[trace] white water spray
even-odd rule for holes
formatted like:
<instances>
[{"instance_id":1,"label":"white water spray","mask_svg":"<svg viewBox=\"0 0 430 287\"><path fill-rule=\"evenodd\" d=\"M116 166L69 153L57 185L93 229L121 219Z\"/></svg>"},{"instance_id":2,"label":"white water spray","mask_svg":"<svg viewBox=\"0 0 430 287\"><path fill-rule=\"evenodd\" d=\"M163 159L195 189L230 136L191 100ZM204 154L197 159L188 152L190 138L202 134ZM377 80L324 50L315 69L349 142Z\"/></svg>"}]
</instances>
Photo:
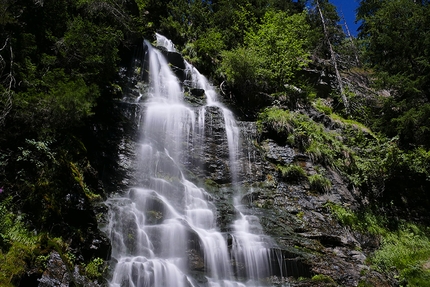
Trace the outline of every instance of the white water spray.
<instances>
[{"instance_id":1,"label":"white water spray","mask_svg":"<svg viewBox=\"0 0 430 287\"><path fill-rule=\"evenodd\" d=\"M266 278L271 276L271 250L274 246L273 242L261 234L261 227L256 217L238 212L238 217L232 224L233 231L230 235L221 233L216 224L216 208L210 201L211 196L204 190L185 178L180 166L181 158L185 157L193 150L194 138L204 135L206 106L217 107L222 111L228 144L232 184L238 184L239 129L232 112L218 101L216 92L207 79L203 76L190 64L186 62L186 70L194 87L204 90L207 98L207 105L198 109L187 106L183 100L184 95L181 86L162 53L147 43L149 62L149 89L142 107L143 111L142 136L138 150L139 172L144 186L132 188L123 196L109 199L107 203L110 207L110 218L107 230L112 242L112 257L115 262L112 279L109 283L111 287L186 287L197 286L224 287L267 286ZM157 33L157 45L162 46L169 51L175 52L174 43ZM228 243L230 237L231 247Z\"/></svg>"}]
</instances>

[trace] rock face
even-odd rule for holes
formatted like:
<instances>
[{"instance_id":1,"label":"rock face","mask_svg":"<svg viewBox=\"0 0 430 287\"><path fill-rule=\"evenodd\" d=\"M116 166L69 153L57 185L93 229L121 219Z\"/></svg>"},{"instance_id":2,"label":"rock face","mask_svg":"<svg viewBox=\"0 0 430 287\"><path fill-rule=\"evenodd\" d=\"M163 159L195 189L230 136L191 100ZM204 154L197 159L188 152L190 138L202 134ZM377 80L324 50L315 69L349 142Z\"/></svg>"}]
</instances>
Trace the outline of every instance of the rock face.
<instances>
[{"instance_id":1,"label":"rock face","mask_svg":"<svg viewBox=\"0 0 430 287\"><path fill-rule=\"evenodd\" d=\"M40 282L38 286L41 287L55 287L53 286L65 287L69 286L70 278L69 272L66 265L61 258L58 252L52 252L48 261L46 270L38 281Z\"/></svg>"},{"instance_id":2,"label":"rock face","mask_svg":"<svg viewBox=\"0 0 430 287\"><path fill-rule=\"evenodd\" d=\"M104 284L100 284L96 281L91 281L86 277L81 275L81 273L78 267L75 267L72 271L65 263L58 252L54 251L50 255L48 261L46 265L46 269L42 275L41 279L38 279L39 283L38 287L62 287L77 286L100 287Z\"/></svg>"},{"instance_id":3,"label":"rock face","mask_svg":"<svg viewBox=\"0 0 430 287\"><path fill-rule=\"evenodd\" d=\"M242 145L241 180L243 186L242 195L242 203L249 205L249 211L259 216L262 225L266 233L272 236L284 252L284 256L291 265L288 276L310 278L315 275L323 275L333 281L326 286L358 286L359 282L373 282L374 286L388 286L386 278L379 274L372 272L366 264L366 258L377 246L378 242L370 237L355 232L340 225L330 212L327 203L333 203L354 208L358 204L357 195L349 189L339 174L332 170L328 170L326 175L330 180L333 186L325 193L313 191L306 180L284 178L276 166L294 163L301 166L307 174L315 174L315 169L323 167L315 165L307 156L299 153L287 145L281 146L272 139L262 139L256 132L255 123L241 123L243 141ZM315 280L302 280L296 286L325 286Z\"/></svg>"},{"instance_id":4,"label":"rock face","mask_svg":"<svg viewBox=\"0 0 430 287\"><path fill-rule=\"evenodd\" d=\"M353 208L358 205L358 195L348 188L340 175L335 171L328 169L326 175L332 184L330 189L323 193L312 190L307 181L284 178L276 165L287 165L293 163L300 165L308 175L316 174L316 169L324 168L313 163L311 159L287 145L279 145L275 140L268 138L264 139L258 134L255 122L239 122L241 133L239 180L243 203L249 207L248 212L258 216L266 234L270 235L275 239L282 251L287 266L288 276L303 279L299 282L291 284L299 286L358 286L359 282L371 282L377 286L388 286L386 277L374 272L366 264L366 258L377 246L375 239L355 232L339 224L326 205L330 202ZM212 120L208 124L205 141L205 150L203 160L198 166L203 166L204 172L194 172L208 181L215 183L207 189L215 196L219 212L225 216L219 216L220 228L227 230L235 213L228 200L234 193L233 187L227 183L231 180L228 168L228 154L226 154L226 141L222 118L218 110L214 108L207 111L206 120ZM325 276L330 283L326 283L310 279L315 275Z\"/></svg>"},{"instance_id":5,"label":"rock face","mask_svg":"<svg viewBox=\"0 0 430 287\"><path fill-rule=\"evenodd\" d=\"M378 243L370 237L360 234L341 226L331 214L328 206L329 202L351 207L357 206L357 195L351 190L336 171L314 164L311 159L287 145L281 145L271 138L263 138L257 131L256 122L238 121L241 132L241 141L239 147L238 177L239 184L232 186L232 176L229 166L229 156L224 119L220 107L214 106L207 106L204 113L205 121L204 133L200 137L188 140L201 143L193 146L193 151L181 160L189 179L205 189L211 194L213 203L217 206L217 220L221 231L229 232L235 213L232 203L233 194L241 193L240 201L247 206L247 212L258 217L265 233L271 236L279 246L292 286L358 286L359 282L371 282L375 286L389 286L385 277L370 270L366 263L366 259L370 252L374 250ZM292 164L300 165L308 175L315 174L317 169L324 168L332 186L326 192L318 192L312 189L307 181L288 178L282 175L277 166ZM128 136L121 156L124 169L128 168L124 185L135 185L133 181L137 155L133 151L133 136ZM184 81L185 99L194 110L202 109L205 102L204 90L190 88ZM191 247L188 251L190 268L196 273L195 278L201 278L201 282L206 281L203 275L204 261L200 254ZM184 68L177 53L164 52L171 61L175 72L180 79L185 79L182 74ZM59 265L58 272L54 272L48 277L62 286L63 275L61 260L54 255L52 265ZM137 119L136 106L128 103L124 111L129 114L129 119ZM316 274L326 279L322 281L310 279ZM40 283L49 282L43 275ZM127 109L135 110L130 114ZM42 287L55 285L39 285Z\"/></svg>"}]
</instances>

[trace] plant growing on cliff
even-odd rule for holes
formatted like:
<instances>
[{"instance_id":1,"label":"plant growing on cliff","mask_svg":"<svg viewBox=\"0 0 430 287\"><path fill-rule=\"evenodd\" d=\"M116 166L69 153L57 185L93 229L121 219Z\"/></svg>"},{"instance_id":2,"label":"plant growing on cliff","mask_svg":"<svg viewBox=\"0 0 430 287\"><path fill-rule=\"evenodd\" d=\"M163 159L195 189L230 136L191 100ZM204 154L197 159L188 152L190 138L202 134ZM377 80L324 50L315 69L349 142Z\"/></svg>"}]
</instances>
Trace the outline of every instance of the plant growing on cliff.
<instances>
[{"instance_id":1,"label":"plant growing on cliff","mask_svg":"<svg viewBox=\"0 0 430 287\"><path fill-rule=\"evenodd\" d=\"M386 219L380 216L378 216L369 211L360 212L358 213L344 207L340 205L329 202L325 205L343 226L347 226L364 233L369 233L376 236L385 235L387 232L384 226L386 223Z\"/></svg>"},{"instance_id":2,"label":"plant growing on cliff","mask_svg":"<svg viewBox=\"0 0 430 287\"><path fill-rule=\"evenodd\" d=\"M0 251L0 286L9 287L18 286L21 276L24 275L28 267L28 264L34 256L34 245L29 245L18 242L13 242L6 252Z\"/></svg>"},{"instance_id":3,"label":"plant growing on cliff","mask_svg":"<svg viewBox=\"0 0 430 287\"><path fill-rule=\"evenodd\" d=\"M265 130L269 132L275 132L278 138L286 140L291 145L305 152L316 162L321 163L345 173L352 167L351 165L354 161L355 154L350 148L343 143L339 134L335 132L328 130L321 124L315 122L306 115L296 112L292 112L275 107L268 108L261 113L259 117L259 127L260 131Z\"/></svg>"},{"instance_id":4,"label":"plant growing on cliff","mask_svg":"<svg viewBox=\"0 0 430 287\"><path fill-rule=\"evenodd\" d=\"M332 112L329 116L330 121L327 127L304 114L282 109L278 107L270 107L260 113L257 124L260 134L264 137L271 137L284 144L288 144L307 154L314 161L339 172L349 180L354 186L362 188L369 196L383 197L387 185L397 189L402 179L414 179L424 185L428 184L430 177L430 152L421 147L407 151L400 149L397 138L389 139L377 135L359 123L352 120L344 119ZM390 200L398 201L399 196L392 192L385 195L392 196ZM336 130L330 130L328 127L336 127ZM408 196L406 193L402 192L402 196Z\"/></svg>"},{"instance_id":5,"label":"plant growing on cliff","mask_svg":"<svg viewBox=\"0 0 430 287\"><path fill-rule=\"evenodd\" d=\"M429 266L430 250L430 237L425 233L425 229L413 224L404 224L396 231L387 233L382 239L381 248L375 252L370 260L377 270L390 274L393 269L398 270L400 284L408 286L426 286L430 279L430 270Z\"/></svg>"},{"instance_id":6,"label":"plant growing on cliff","mask_svg":"<svg viewBox=\"0 0 430 287\"><path fill-rule=\"evenodd\" d=\"M35 256L35 251L38 246L39 237L31 233L26 227L21 216L17 216L10 211L12 199L11 197L6 197L0 203L0 282L0 286L15 286L19 279L25 272L29 263Z\"/></svg>"},{"instance_id":7,"label":"plant growing on cliff","mask_svg":"<svg viewBox=\"0 0 430 287\"><path fill-rule=\"evenodd\" d=\"M319 192L328 192L330 189L332 185L330 180L324 176L320 174L314 174L307 177L310 184L311 189L315 190Z\"/></svg>"},{"instance_id":8,"label":"plant growing on cliff","mask_svg":"<svg viewBox=\"0 0 430 287\"><path fill-rule=\"evenodd\" d=\"M318 275L314 275L311 279L313 282L326 283L324 286L336 286L336 284L332 277L331 277L327 275L321 274L316 274Z\"/></svg>"},{"instance_id":9,"label":"plant growing on cliff","mask_svg":"<svg viewBox=\"0 0 430 287\"><path fill-rule=\"evenodd\" d=\"M103 259L102 259L98 257L96 258L95 258L91 261L85 266L85 272L89 278L94 279L101 279L104 274L107 268Z\"/></svg>"},{"instance_id":10,"label":"plant growing on cliff","mask_svg":"<svg viewBox=\"0 0 430 287\"><path fill-rule=\"evenodd\" d=\"M300 166L296 164L291 164L287 166L279 165L277 167L280 171L283 177L290 180L301 180L306 179L306 173L304 169Z\"/></svg>"},{"instance_id":11,"label":"plant growing on cliff","mask_svg":"<svg viewBox=\"0 0 430 287\"><path fill-rule=\"evenodd\" d=\"M363 233L368 233L380 238L380 247L369 257L369 261L376 270L390 275L394 277L398 274L398 280L402 286L425 286L430 278L429 257L430 259L430 239L428 227L425 227L402 221L396 224L390 223L396 227L388 228L389 220L385 217L376 215L370 211L355 212L336 204L328 203L327 206L341 223Z\"/></svg>"}]
</instances>

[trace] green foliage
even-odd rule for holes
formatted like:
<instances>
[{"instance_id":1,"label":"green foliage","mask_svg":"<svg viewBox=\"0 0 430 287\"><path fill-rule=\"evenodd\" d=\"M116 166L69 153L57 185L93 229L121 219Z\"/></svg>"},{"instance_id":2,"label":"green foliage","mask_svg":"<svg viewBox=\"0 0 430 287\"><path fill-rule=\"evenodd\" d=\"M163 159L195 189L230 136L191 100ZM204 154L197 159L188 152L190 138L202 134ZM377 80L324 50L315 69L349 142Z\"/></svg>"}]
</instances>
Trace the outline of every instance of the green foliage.
<instances>
[{"instance_id":1,"label":"green foliage","mask_svg":"<svg viewBox=\"0 0 430 287\"><path fill-rule=\"evenodd\" d=\"M211 11L209 9L210 4L205 1L194 1L170 0L165 2L164 6L159 9L163 9L162 14L154 15L159 17L160 25L156 27L158 32L168 36L176 45L181 46L186 43L192 42L202 34L206 30Z\"/></svg>"},{"instance_id":2,"label":"green foliage","mask_svg":"<svg viewBox=\"0 0 430 287\"><path fill-rule=\"evenodd\" d=\"M430 132L428 128L430 111L429 99L430 77L430 51L429 47L430 37L428 30L430 23L430 5L421 3L423 1L397 0L386 0L382 1L361 1L358 11L357 18L363 21L360 33L363 43L366 64L376 71L375 78L377 87L391 91L390 97L381 97L382 107L373 107L373 113L383 116L374 119L374 127L391 137L399 136L400 144L404 149L410 149L418 145L429 147L430 137Z\"/></svg>"},{"instance_id":3,"label":"green foliage","mask_svg":"<svg viewBox=\"0 0 430 287\"><path fill-rule=\"evenodd\" d=\"M213 28L210 28L197 40L195 42L196 49L199 54L214 57L219 54L221 50L225 49L225 44L222 39L222 33Z\"/></svg>"},{"instance_id":4,"label":"green foliage","mask_svg":"<svg viewBox=\"0 0 430 287\"><path fill-rule=\"evenodd\" d=\"M249 33L245 41L250 50L254 49L259 57L264 57L264 61L258 69L260 74L267 79L269 86L273 84L277 87L287 84L295 77L295 73L309 63L309 59L310 54L306 50L309 45L309 27L306 21L306 13L290 15L284 12L267 12L262 23L258 28L255 33Z\"/></svg>"},{"instance_id":5,"label":"green foliage","mask_svg":"<svg viewBox=\"0 0 430 287\"><path fill-rule=\"evenodd\" d=\"M31 259L33 255L33 250L34 246L18 242L14 242L6 253L3 253L0 249L0 270L3 272L0 272L0 285L7 287L17 286L20 278L25 273L27 266L27 261Z\"/></svg>"},{"instance_id":6,"label":"green foliage","mask_svg":"<svg viewBox=\"0 0 430 287\"><path fill-rule=\"evenodd\" d=\"M373 287L374 285L370 283L364 281L360 281L358 284L358 287Z\"/></svg>"},{"instance_id":7,"label":"green foliage","mask_svg":"<svg viewBox=\"0 0 430 287\"><path fill-rule=\"evenodd\" d=\"M244 41L247 32L254 28L264 14L265 9L260 1L244 0L233 1L221 0L213 5L214 13L212 20L213 25L223 34L223 40L228 50L231 50L242 45Z\"/></svg>"},{"instance_id":8,"label":"green foliage","mask_svg":"<svg viewBox=\"0 0 430 287\"><path fill-rule=\"evenodd\" d=\"M330 118L336 123L340 124L340 125L343 129L348 130L352 129L357 131L358 136L362 136L364 135L377 140L378 138L371 130L361 123L351 119L345 119L338 115L334 113L330 113Z\"/></svg>"},{"instance_id":9,"label":"green foliage","mask_svg":"<svg viewBox=\"0 0 430 287\"><path fill-rule=\"evenodd\" d=\"M96 258L95 258L91 261L85 266L85 272L89 279L101 279L104 274L106 270L106 268L104 260L98 257Z\"/></svg>"},{"instance_id":10,"label":"green foliage","mask_svg":"<svg viewBox=\"0 0 430 287\"><path fill-rule=\"evenodd\" d=\"M260 113L258 123L257 121L259 131L261 133L266 129L272 130L279 134L285 133L289 133L293 131L293 127L291 124L293 121L293 113L279 108L270 108Z\"/></svg>"},{"instance_id":11,"label":"green foliage","mask_svg":"<svg viewBox=\"0 0 430 287\"><path fill-rule=\"evenodd\" d=\"M324 126L313 121L307 116L297 112L292 112L274 107L267 109L259 115L260 131L264 127L269 130L275 131L280 138L285 138L290 145L297 147L306 152L315 161L345 172L349 170L354 160L355 154L351 149L342 142L339 134L325 129Z\"/></svg>"},{"instance_id":12,"label":"green foliage","mask_svg":"<svg viewBox=\"0 0 430 287\"><path fill-rule=\"evenodd\" d=\"M47 255L40 255L36 257L35 261L36 265L42 267L42 268L46 268L50 257L50 254L45 254Z\"/></svg>"},{"instance_id":13,"label":"green foliage","mask_svg":"<svg viewBox=\"0 0 430 287\"><path fill-rule=\"evenodd\" d=\"M14 219L14 228L9 228L7 233L2 232L3 242L23 242L30 237L21 232L27 225L39 231L57 233L61 224L61 232L72 234L79 225L86 225L69 218L76 203L87 205L91 200L100 197L93 192L89 177L97 176L87 159L84 137L88 131L82 128L86 125L95 127L91 121L98 101L102 101L100 94L107 95L118 68L119 58L119 48L124 44L125 38L131 36L136 14L132 10L134 5L128 1L109 0L103 1L86 0L82 1L13 1L5 0L0 6L7 9L8 19L6 24L0 24L0 34L5 41L0 44L0 93L13 95L12 107L2 123L2 136L0 140L0 179L5 191L14 198L14 210L25 215L25 219Z\"/></svg>"},{"instance_id":14,"label":"green foliage","mask_svg":"<svg viewBox=\"0 0 430 287\"><path fill-rule=\"evenodd\" d=\"M380 197L384 185L394 181L399 177L430 180L430 154L425 148L418 148L408 151L404 151L399 147L396 138L390 140L377 136L370 130L356 121L344 119L334 113L329 114L332 125L336 124L339 129L335 131L326 129L323 125L313 121L307 115L274 107L265 110L259 115L258 126L260 133L291 145L306 153L316 162L337 170L347 177L353 185L364 188L375 195Z\"/></svg>"},{"instance_id":15,"label":"green foliage","mask_svg":"<svg viewBox=\"0 0 430 287\"><path fill-rule=\"evenodd\" d=\"M334 285L335 281L330 276L322 274L316 274L318 275L314 275L311 279L312 281L316 282L329 283L333 283Z\"/></svg>"},{"instance_id":16,"label":"green foliage","mask_svg":"<svg viewBox=\"0 0 430 287\"><path fill-rule=\"evenodd\" d=\"M200 34L198 39L192 43L187 45L184 51L186 58L204 72L213 74L216 70L216 66L220 60L221 51L225 49L226 45L223 40L222 32L214 28L210 28Z\"/></svg>"},{"instance_id":17,"label":"green foliage","mask_svg":"<svg viewBox=\"0 0 430 287\"><path fill-rule=\"evenodd\" d=\"M310 184L311 189L315 190L319 192L328 192L330 189L332 185L330 180L324 176L320 174L314 174L307 177Z\"/></svg>"},{"instance_id":18,"label":"green foliage","mask_svg":"<svg viewBox=\"0 0 430 287\"><path fill-rule=\"evenodd\" d=\"M23 216L17 216L11 211L12 203L12 197L7 197L0 202L0 248L9 244L18 243L32 247L40 239L34 234L33 234L27 229L23 220Z\"/></svg>"},{"instance_id":19,"label":"green foliage","mask_svg":"<svg viewBox=\"0 0 430 287\"><path fill-rule=\"evenodd\" d=\"M327 115L331 115L333 112L333 111L332 107L325 103L322 98L317 98L316 100L312 102L312 106L320 112L323 113Z\"/></svg>"},{"instance_id":20,"label":"green foliage","mask_svg":"<svg viewBox=\"0 0 430 287\"><path fill-rule=\"evenodd\" d=\"M330 209L330 210L337 218L343 225L352 227L357 228L358 228L359 222L358 216L353 212L339 205L330 202L325 205Z\"/></svg>"},{"instance_id":21,"label":"green foliage","mask_svg":"<svg viewBox=\"0 0 430 287\"><path fill-rule=\"evenodd\" d=\"M430 137L430 103L426 103L421 105L417 107L413 107L409 109L402 114L397 117L392 119L390 124L382 130L388 133L391 133L390 128L397 132L402 143L406 144L413 143L424 146L429 147Z\"/></svg>"},{"instance_id":22,"label":"green foliage","mask_svg":"<svg viewBox=\"0 0 430 287\"><path fill-rule=\"evenodd\" d=\"M168 36L186 51L189 60L214 75L216 70L240 108L247 105L258 111L275 98L279 104L301 100L306 104L313 97L306 90L307 82L299 75L309 63L310 54L319 60L329 59L319 15L312 9L302 13L305 1L257 0L220 1L144 0L15 1L5 0L0 2L0 112L5 110L9 97L13 102L12 109L1 113L0 166L0 180L5 191L0 204L0 285L13 286L24 272L40 239L29 227L48 232L55 226L62 226L61 233L80 234L82 226L69 220L64 216L75 204L74 198L88 204L99 196L90 180L94 173L87 157L81 127L87 123L94 130L101 130L92 122L97 101L104 101L117 71L121 47L125 53L142 35L149 36L156 29ZM391 197L394 202L407 201L414 197L413 189L426 189L430 180L430 161L429 48L429 1L392 0L374 1L360 1L358 18L363 20L361 39L366 64L377 72L371 76L381 88L391 90L391 95L366 104L372 128L387 135L388 140L357 122L342 118L319 98L314 104L315 108L326 115L322 124L301 113L275 108L265 109L259 117L259 129L262 135L270 135L306 154L315 162L340 172L354 187ZM388 273L394 267L404 281L413 286L419 286L428 275L425 262L429 258L426 233L415 231L409 226L394 232L384 228L382 219L369 213L355 214L345 208L330 206L341 222L362 231L384 236L383 249L375 257L375 264ZM339 17L330 1L320 0L320 5L328 26L329 38L337 53L344 55L345 39L337 24ZM331 183L323 173L309 176L299 165L277 167L283 176L308 180L312 189L322 192L330 188ZM62 238L50 240L51 247L59 251L67 264L72 265L78 260ZM100 258L95 258L84 268L89 277L98 278L104 267ZM298 86L303 92L297 94L290 88ZM45 254L38 261L47 260Z\"/></svg>"},{"instance_id":23,"label":"green foliage","mask_svg":"<svg viewBox=\"0 0 430 287\"><path fill-rule=\"evenodd\" d=\"M429 35L421 33L428 28L429 20L428 16L430 11L428 5L421 5L415 1L403 0L385 0L378 3L372 3L369 1L362 1L358 11L358 19L365 21L361 29L361 36L365 38L367 47L366 51L368 59L379 70L395 75L400 73L404 75L406 80L411 75L418 76L422 72L429 68L428 58L424 59L428 54L429 51L426 43L429 39Z\"/></svg>"},{"instance_id":24,"label":"green foliage","mask_svg":"<svg viewBox=\"0 0 430 287\"><path fill-rule=\"evenodd\" d=\"M295 181L306 180L309 182L311 190L319 192L328 192L332 185L330 180L324 176L318 173L308 176L305 170L300 165L296 164L291 164L287 166L279 165L278 164L277 168L281 173L283 178L287 180Z\"/></svg>"},{"instance_id":25,"label":"green foliage","mask_svg":"<svg viewBox=\"0 0 430 287\"><path fill-rule=\"evenodd\" d=\"M49 134L59 129L80 125L82 120L92 114L91 108L95 105L95 101L99 94L98 88L94 85L87 86L82 78L72 79L65 75L63 70L53 70L45 74L38 87L31 88L27 92L18 94L15 102L16 108L20 113L16 120L25 122L28 126L43 135Z\"/></svg>"},{"instance_id":26,"label":"green foliage","mask_svg":"<svg viewBox=\"0 0 430 287\"><path fill-rule=\"evenodd\" d=\"M384 224L386 224L386 220L382 217L376 215L371 212L365 212L357 213L342 206L329 202L326 205L330 210L336 217L342 225L351 227L356 230L363 232L369 233L375 235L385 235L388 231L384 228Z\"/></svg>"},{"instance_id":27,"label":"green foliage","mask_svg":"<svg viewBox=\"0 0 430 287\"><path fill-rule=\"evenodd\" d=\"M280 170L283 177L292 180L296 180L305 179L306 177L306 173L304 169L300 166L295 164L291 164L287 166L278 165L277 168Z\"/></svg>"},{"instance_id":28,"label":"green foliage","mask_svg":"<svg viewBox=\"0 0 430 287\"><path fill-rule=\"evenodd\" d=\"M74 68L89 81L97 83L105 83L107 79L111 78L116 71L116 65L119 60L118 55L118 46L123 37L122 32L109 26L99 26L79 16L70 21L68 31L65 33L63 45L59 46L59 50L62 60L68 62L68 66Z\"/></svg>"},{"instance_id":29,"label":"green foliage","mask_svg":"<svg viewBox=\"0 0 430 287\"><path fill-rule=\"evenodd\" d=\"M424 233L422 229L415 225L410 224L406 224L400 227L397 231L390 233L383 237L382 241L381 248L375 252L371 259L372 264L379 270L388 273L392 272L393 268L398 271L399 277L399 281L406 286L426 286L430 277L430 270L425 265L430 257L430 238Z\"/></svg>"},{"instance_id":30,"label":"green foliage","mask_svg":"<svg viewBox=\"0 0 430 287\"><path fill-rule=\"evenodd\" d=\"M283 88L284 85L292 81L299 70L308 64L309 60L309 54L307 50L309 43L308 34L309 28L306 22L306 15L303 13L290 16L285 12L276 12L270 11L265 14L261 24L256 27L255 32L252 30L246 35L245 42L245 46L239 47L230 51L226 51L222 53L223 59L221 63L221 69L226 76L229 82L235 85L240 90L250 85L253 87L250 91L256 92L257 88L261 90L274 92Z\"/></svg>"},{"instance_id":31,"label":"green foliage","mask_svg":"<svg viewBox=\"0 0 430 287\"><path fill-rule=\"evenodd\" d=\"M23 215L16 216L11 210L12 204L12 197L6 197L0 203L0 271L0 286L16 286L19 279L26 272L28 263L34 258L36 249L40 238L36 235L27 229L26 225L23 219Z\"/></svg>"},{"instance_id":32,"label":"green foliage","mask_svg":"<svg viewBox=\"0 0 430 287\"><path fill-rule=\"evenodd\" d=\"M430 257L430 238L428 234L428 228L409 223L401 223L395 230L391 230L386 227L389 222L385 217L378 216L368 211L357 213L338 205L329 202L326 206L330 208L331 211L343 225L352 227L354 229L363 232L372 234L381 238L381 245L370 258L370 262L375 269L395 277L398 273L398 279L401 285L406 286L426 286L429 279L430 273L428 266L428 260Z\"/></svg>"},{"instance_id":33,"label":"green foliage","mask_svg":"<svg viewBox=\"0 0 430 287\"><path fill-rule=\"evenodd\" d=\"M230 51L221 51L222 60L221 67L222 73L224 73L231 84L238 86L243 93L256 93L256 88L264 85L264 77L258 73L258 67L262 65L263 59L254 51L244 47L240 47Z\"/></svg>"}]
</instances>

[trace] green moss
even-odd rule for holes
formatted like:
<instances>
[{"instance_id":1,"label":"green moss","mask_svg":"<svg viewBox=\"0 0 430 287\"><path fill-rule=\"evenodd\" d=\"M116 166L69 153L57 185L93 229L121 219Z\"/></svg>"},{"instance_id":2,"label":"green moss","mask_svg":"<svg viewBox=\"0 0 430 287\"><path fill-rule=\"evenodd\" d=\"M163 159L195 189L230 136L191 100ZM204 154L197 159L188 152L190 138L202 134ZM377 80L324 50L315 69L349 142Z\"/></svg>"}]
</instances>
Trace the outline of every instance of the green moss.
<instances>
[{"instance_id":1,"label":"green moss","mask_svg":"<svg viewBox=\"0 0 430 287\"><path fill-rule=\"evenodd\" d=\"M204 182L205 185L207 186L214 187L218 188L219 186L216 182L210 179L206 179Z\"/></svg>"},{"instance_id":2,"label":"green moss","mask_svg":"<svg viewBox=\"0 0 430 287\"><path fill-rule=\"evenodd\" d=\"M332 283L336 283L335 282L330 276L321 274L316 274L318 275L315 275L310 279L315 282Z\"/></svg>"},{"instance_id":3,"label":"green moss","mask_svg":"<svg viewBox=\"0 0 430 287\"><path fill-rule=\"evenodd\" d=\"M92 192L85 182L83 174L79 167L75 163L71 162L69 162L70 169L72 173L74 180L77 182L84 192L86 196L89 200L97 200L101 199L101 196Z\"/></svg>"},{"instance_id":4,"label":"green moss","mask_svg":"<svg viewBox=\"0 0 430 287\"><path fill-rule=\"evenodd\" d=\"M147 222L150 224L155 224L160 222L160 221L163 217L163 213L161 211L153 210L149 210L145 212Z\"/></svg>"},{"instance_id":5,"label":"green moss","mask_svg":"<svg viewBox=\"0 0 430 287\"><path fill-rule=\"evenodd\" d=\"M19 242L14 242L11 246L8 251L4 253L0 250L0 286L4 286L6 287L11 286L15 286L15 283L19 282L19 278L24 275L27 267L27 261L31 259L33 252L34 246L30 246Z\"/></svg>"}]
</instances>

